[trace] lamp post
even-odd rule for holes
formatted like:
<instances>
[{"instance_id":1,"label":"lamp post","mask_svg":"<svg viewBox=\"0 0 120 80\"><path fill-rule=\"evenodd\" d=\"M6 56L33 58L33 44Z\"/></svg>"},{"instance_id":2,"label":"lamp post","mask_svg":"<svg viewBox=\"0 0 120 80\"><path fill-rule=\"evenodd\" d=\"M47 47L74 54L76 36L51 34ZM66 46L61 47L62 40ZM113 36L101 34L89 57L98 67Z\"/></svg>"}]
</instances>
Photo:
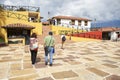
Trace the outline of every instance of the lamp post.
<instances>
[{"instance_id":1,"label":"lamp post","mask_svg":"<svg viewBox=\"0 0 120 80\"><path fill-rule=\"evenodd\" d=\"M94 27L96 27L96 17L94 20Z\"/></svg>"},{"instance_id":2,"label":"lamp post","mask_svg":"<svg viewBox=\"0 0 120 80\"><path fill-rule=\"evenodd\" d=\"M48 20L50 26L50 12L48 10Z\"/></svg>"},{"instance_id":3,"label":"lamp post","mask_svg":"<svg viewBox=\"0 0 120 80\"><path fill-rule=\"evenodd\" d=\"M83 31L83 26L81 26L82 28L82 33Z\"/></svg>"},{"instance_id":4,"label":"lamp post","mask_svg":"<svg viewBox=\"0 0 120 80\"><path fill-rule=\"evenodd\" d=\"M48 10L48 20L50 17L50 12Z\"/></svg>"}]
</instances>

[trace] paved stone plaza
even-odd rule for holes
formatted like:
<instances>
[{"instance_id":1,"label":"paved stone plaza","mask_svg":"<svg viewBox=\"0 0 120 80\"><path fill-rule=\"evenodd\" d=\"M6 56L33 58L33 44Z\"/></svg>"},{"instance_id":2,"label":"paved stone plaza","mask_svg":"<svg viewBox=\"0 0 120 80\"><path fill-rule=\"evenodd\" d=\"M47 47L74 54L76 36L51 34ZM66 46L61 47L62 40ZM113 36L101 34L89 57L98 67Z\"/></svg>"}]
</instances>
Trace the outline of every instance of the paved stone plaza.
<instances>
[{"instance_id":1,"label":"paved stone plaza","mask_svg":"<svg viewBox=\"0 0 120 80\"><path fill-rule=\"evenodd\" d=\"M54 57L54 63L52 67L48 66L45 65L44 60L44 52L43 47L44 46L40 45L36 63L35 66L32 66L31 63L29 50L28 46L14 45L10 45L6 47L1 47L0 50L0 80L120 80L120 42L102 41L94 41L96 42L91 41L89 42L83 42L67 43L65 44L65 48L64 50L60 49L60 44L57 44L56 47Z\"/></svg>"}]
</instances>

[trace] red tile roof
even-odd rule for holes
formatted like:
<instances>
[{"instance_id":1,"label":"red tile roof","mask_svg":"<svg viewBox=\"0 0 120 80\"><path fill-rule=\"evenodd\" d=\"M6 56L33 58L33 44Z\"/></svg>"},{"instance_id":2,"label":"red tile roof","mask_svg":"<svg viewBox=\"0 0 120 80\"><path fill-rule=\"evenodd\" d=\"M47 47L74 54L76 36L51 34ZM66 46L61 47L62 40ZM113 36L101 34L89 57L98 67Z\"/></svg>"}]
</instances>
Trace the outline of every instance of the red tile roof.
<instances>
[{"instance_id":1,"label":"red tile roof","mask_svg":"<svg viewBox=\"0 0 120 80\"><path fill-rule=\"evenodd\" d=\"M48 25L50 23L48 22L42 22L43 25Z\"/></svg>"},{"instance_id":2,"label":"red tile roof","mask_svg":"<svg viewBox=\"0 0 120 80\"><path fill-rule=\"evenodd\" d=\"M104 27L97 30L100 31L105 32L112 31L116 31L120 30L120 28L112 27Z\"/></svg>"},{"instance_id":3,"label":"red tile roof","mask_svg":"<svg viewBox=\"0 0 120 80\"><path fill-rule=\"evenodd\" d=\"M82 18L70 16L56 16L54 17L53 16L53 20L54 18L59 19L63 19L74 20L81 20L88 21L92 21L90 19Z\"/></svg>"},{"instance_id":4,"label":"red tile roof","mask_svg":"<svg viewBox=\"0 0 120 80\"><path fill-rule=\"evenodd\" d=\"M6 28L23 28L32 29L36 27L33 26L20 23L16 23L14 24L9 24L5 26L1 26L1 27Z\"/></svg>"}]
</instances>

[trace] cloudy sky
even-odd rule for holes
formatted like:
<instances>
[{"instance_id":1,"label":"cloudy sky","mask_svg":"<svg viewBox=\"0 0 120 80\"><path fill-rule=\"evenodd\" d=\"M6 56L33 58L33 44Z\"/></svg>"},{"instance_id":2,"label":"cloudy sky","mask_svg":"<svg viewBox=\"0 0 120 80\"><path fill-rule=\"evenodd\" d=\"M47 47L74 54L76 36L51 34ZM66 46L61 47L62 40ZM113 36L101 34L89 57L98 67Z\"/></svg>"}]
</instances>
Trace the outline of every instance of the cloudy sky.
<instances>
[{"instance_id":1,"label":"cloudy sky","mask_svg":"<svg viewBox=\"0 0 120 80\"><path fill-rule=\"evenodd\" d=\"M96 18L97 21L105 21L116 20L120 20L120 0L0 0L1 5L2 4L11 5L18 5L29 6L33 6L40 7L41 16L45 17L44 18L44 19L48 19L48 12L50 12L49 16L52 17L58 15L64 15L80 17L85 18L90 18L88 19L94 20Z\"/></svg>"}]
</instances>

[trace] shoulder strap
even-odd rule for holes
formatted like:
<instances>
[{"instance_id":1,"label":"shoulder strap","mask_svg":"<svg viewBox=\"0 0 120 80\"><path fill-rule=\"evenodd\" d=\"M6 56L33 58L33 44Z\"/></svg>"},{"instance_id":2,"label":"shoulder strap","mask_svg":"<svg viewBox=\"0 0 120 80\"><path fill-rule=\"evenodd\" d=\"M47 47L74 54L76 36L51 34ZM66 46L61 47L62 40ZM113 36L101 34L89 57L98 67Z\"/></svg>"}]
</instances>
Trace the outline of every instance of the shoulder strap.
<instances>
[{"instance_id":1,"label":"shoulder strap","mask_svg":"<svg viewBox=\"0 0 120 80\"><path fill-rule=\"evenodd\" d=\"M51 38L48 46L50 46L51 41L52 39L52 35Z\"/></svg>"}]
</instances>

